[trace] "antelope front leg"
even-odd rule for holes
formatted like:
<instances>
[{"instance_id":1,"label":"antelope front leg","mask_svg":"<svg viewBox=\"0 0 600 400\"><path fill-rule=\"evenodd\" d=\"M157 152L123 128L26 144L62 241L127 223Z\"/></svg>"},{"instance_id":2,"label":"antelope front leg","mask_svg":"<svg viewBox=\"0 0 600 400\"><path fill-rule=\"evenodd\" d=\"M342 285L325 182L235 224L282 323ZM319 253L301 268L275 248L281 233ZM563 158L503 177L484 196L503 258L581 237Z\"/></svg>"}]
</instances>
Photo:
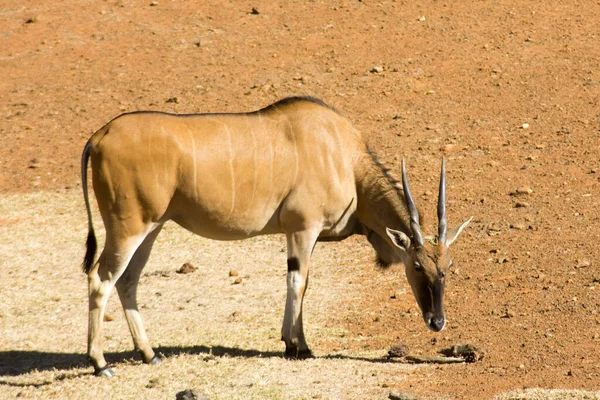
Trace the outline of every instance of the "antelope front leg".
<instances>
[{"instance_id":1,"label":"antelope front leg","mask_svg":"<svg viewBox=\"0 0 600 400\"><path fill-rule=\"evenodd\" d=\"M296 358L300 359L311 358L312 354L306 342L303 330L302 315L302 307L304 295L308 284L308 277L310 257L318 236L318 232L308 231L302 231L287 235L288 256L287 291L286 305L282 329L282 339L285 343L286 347L285 354L285 358Z\"/></svg>"}]
</instances>

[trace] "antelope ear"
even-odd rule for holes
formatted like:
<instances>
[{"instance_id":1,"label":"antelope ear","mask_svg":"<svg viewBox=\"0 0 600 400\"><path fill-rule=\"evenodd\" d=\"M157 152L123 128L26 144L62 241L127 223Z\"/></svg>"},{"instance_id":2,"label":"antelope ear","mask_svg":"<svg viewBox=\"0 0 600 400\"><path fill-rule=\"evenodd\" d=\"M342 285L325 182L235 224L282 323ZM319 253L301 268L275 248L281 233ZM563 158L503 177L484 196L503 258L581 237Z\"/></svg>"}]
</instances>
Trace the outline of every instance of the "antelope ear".
<instances>
[{"instance_id":1,"label":"antelope ear","mask_svg":"<svg viewBox=\"0 0 600 400\"><path fill-rule=\"evenodd\" d=\"M459 235L463 230L471 221L473 218L472 216L470 219L460 225L449 230L447 234L446 245L448 247L457 239Z\"/></svg>"},{"instance_id":2,"label":"antelope ear","mask_svg":"<svg viewBox=\"0 0 600 400\"><path fill-rule=\"evenodd\" d=\"M400 249L406 252L410 246L411 242L410 238L404 233L400 231L391 229L386 227L386 232L394 244Z\"/></svg>"}]
</instances>

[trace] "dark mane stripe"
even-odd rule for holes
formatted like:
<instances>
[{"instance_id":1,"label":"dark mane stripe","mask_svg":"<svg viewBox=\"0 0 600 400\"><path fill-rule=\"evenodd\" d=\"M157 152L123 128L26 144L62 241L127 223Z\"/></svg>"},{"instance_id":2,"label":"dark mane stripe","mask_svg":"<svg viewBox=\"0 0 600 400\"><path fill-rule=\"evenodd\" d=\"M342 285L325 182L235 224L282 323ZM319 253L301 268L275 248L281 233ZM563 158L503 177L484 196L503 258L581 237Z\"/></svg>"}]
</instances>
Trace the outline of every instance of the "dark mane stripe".
<instances>
[{"instance_id":1,"label":"dark mane stripe","mask_svg":"<svg viewBox=\"0 0 600 400\"><path fill-rule=\"evenodd\" d=\"M375 166L379 168L383 175L391 185L394 189L400 198L404 199L404 194L402 190L401 182L397 179L390 173L390 169L385 166L379 159L376 153L372 150L367 143L366 148L367 152L373 160Z\"/></svg>"},{"instance_id":2,"label":"dark mane stripe","mask_svg":"<svg viewBox=\"0 0 600 400\"><path fill-rule=\"evenodd\" d=\"M309 96L294 96L290 97L286 97L272 104L267 106L257 112L266 111L273 108L281 107L298 102L308 102L316 104L330 109L337 112L334 108L330 106L323 101L317 98Z\"/></svg>"},{"instance_id":3,"label":"dark mane stripe","mask_svg":"<svg viewBox=\"0 0 600 400\"><path fill-rule=\"evenodd\" d=\"M151 114L168 115L182 117L190 117L228 115L248 115L268 111L299 102L310 102L329 109L339 114L339 112L334 108L330 106L320 99L309 96L293 96L284 98L261 109L248 112L218 112L212 113L208 112L204 113L189 113L181 114L159 111L145 110L129 112L123 114L119 116L141 114Z\"/></svg>"}]
</instances>

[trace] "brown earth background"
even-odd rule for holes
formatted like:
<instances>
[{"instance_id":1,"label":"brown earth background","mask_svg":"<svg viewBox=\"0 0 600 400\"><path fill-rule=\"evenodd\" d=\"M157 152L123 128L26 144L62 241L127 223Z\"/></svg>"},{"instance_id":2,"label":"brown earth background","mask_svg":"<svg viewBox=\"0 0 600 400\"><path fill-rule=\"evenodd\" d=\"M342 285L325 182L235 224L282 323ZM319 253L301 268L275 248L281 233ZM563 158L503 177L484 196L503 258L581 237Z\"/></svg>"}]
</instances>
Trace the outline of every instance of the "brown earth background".
<instances>
[{"instance_id":1,"label":"brown earth background","mask_svg":"<svg viewBox=\"0 0 600 400\"><path fill-rule=\"evenodd\" d=\"M600 1L308 1L304 2L192 1L0 1L0 6L0 197L46 193L56 196L80 194L80 153L89 135L120 113L137 110L158 110L179 113L252 111L289 95L310 95L324 100L350 118L384 160L398 169L400 156L406 157L417 202L428 217L427 230L435 230L436 189L440 158L447 157L450 226L474 216L472 223L454 247L455 268L450 276L446 298L448 328L439 334L426 332L400 266L379 272L369 259L351 256L357 248L370 253L362 237L324 246L322 275L330 263L341 285L331 289L331 312L323 324L343 329L357 341L340 341L338 337L321 338L312 348L319 357L341 351L387 350L392 344L405 343L415 354L431 354L452 344L470 343L485 349L488 355L479 363L409 369L406 378L380 390L399 390L427 397L484 399L509 390L535 387L600 390L600 272L598 268L600 232ZM4 305L11 285L6 254L0 254ZM63 226L84 243L84 219ZM0 210L0 230L12 236L15 222ZM0 357L20 348L19 342L1 341ZM78 261L64 267L65 273L78 274ZM10 326L11 313L0 314L0 325ZM279 249L260 248L273 254L280 263ZM336 378L351 381L354 376L341 374ZM88 312L84 304L76 313ZM19 249L1 247L8 253Z\"/></svg>"}]
</instances>

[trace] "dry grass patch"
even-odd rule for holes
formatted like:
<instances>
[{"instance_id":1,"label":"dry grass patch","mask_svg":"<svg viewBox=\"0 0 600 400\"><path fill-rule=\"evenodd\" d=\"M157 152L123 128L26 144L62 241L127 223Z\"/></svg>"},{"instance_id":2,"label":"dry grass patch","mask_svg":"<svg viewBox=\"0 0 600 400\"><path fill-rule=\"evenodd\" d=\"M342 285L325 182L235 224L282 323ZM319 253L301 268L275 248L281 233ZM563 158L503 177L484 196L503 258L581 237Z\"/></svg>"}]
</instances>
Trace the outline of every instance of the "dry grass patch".
<instances>
[{"instance_id":1,"label":"dry grass patch","mask_svg":"<svg viewBox=\"0 0 600 400\"><path fill-rule=\"evenodd\" d=\"M348 285L344 266L351 263L371 263L372 253L366 246L348 253L341 251L333 244L318 246L315 252L311 284L305 308L306 332L318 359L296 362L281 358L280 326L284 308L286 264L285 241L281 236L262 237L238 242L216 242L197 237L173 224L167 224L156 244L140 283L139 300L153 346L166 357L159 366L144 366L132 351L131 341L116 293L111 296L106 312L113 320L105 323L105 352L118 373L113 379L98 379L92 376L85 357L87 328L87 281L79 268L87 227L80 194L77 190L0 196L1 219L11 222L0 225L0 280L5 283L0 288L0 397L51 398L95 398L109 394L114 398L174 399L176 393L187 388L197 389L214 399L365 398L382 398L416 366L384 362L385 350L324 352L320 345L325 342L338 341L340 350L349 342L362 339L351 336L343 327L331 325L331 314L341 312L339 305L358 295L359 285ZM176 270L187 261L199 268L191 274L176 274ZM230 269L238 270L243 283L237 285L229 274ZM95 222L99 239L103 238L101 219L96 211Z\"/></svg>"}]
</instances>

